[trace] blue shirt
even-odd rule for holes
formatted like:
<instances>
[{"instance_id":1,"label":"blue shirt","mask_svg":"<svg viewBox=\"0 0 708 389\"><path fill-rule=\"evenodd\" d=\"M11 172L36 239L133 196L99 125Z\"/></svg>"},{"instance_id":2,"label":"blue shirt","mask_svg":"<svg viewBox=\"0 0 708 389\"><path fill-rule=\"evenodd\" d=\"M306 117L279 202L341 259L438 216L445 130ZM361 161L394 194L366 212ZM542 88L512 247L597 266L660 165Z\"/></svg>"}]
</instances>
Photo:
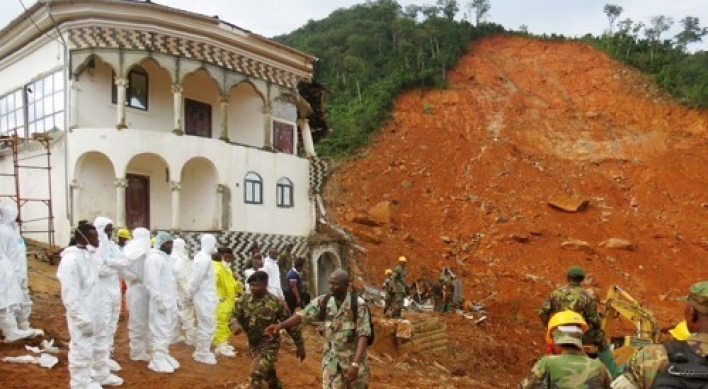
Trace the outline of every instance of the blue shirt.
<instances>
[{"instance_id":1,"label":"blue shirt","mask_svg":"<svg viewBox=\"0 0 708 389\"><path fill-rule=\"evenodd\" d=\"M288 287L285 293L293 295L292 291L290 287L290 280L296 280L297 282L297 288L301 295L302 295L303 291L303 288L301 276L295 271L296 270L291 268L288 272L286 278L287 281L286 284Z\"/></svg>"}]
</instances>

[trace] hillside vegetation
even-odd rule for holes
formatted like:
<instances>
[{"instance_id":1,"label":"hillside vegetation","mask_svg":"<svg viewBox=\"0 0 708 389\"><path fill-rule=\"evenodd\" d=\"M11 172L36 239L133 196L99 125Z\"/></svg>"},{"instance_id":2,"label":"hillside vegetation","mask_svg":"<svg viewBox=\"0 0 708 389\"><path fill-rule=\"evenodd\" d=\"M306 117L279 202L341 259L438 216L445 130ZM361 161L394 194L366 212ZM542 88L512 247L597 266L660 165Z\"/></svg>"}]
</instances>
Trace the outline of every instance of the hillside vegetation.
<instances>
[{"instance_id":1,"label":"hillside vegetation","mask_svg":"<svg viewBox=\"0 0 708 389\"><path fill-rule=\"evenodd\" d=\"M470 42L495 34L516 34L533 37L525 32L505 31L504 27L491 23L480 23L477 27L464 20L455 19L459 9L456 1L438 1L436 5L403 7L393 0L378 0L335 11L323 20L313 21L287 35L275 38L281 42L317 56L319 60L315 67L315 78L328 87L327 113L334 131L332 135L318 144L318 152L323 156L342 156L350 154L367 144L370 134L382 127L391 114L394 99L402 92L414 88L445 88L449 82L448 71L455 66L466 51ZM688 53L685 48L688 40L697 38L683 34L683 38L661 39L659 29L626 19L618 23L617 32L597 37L588 35L582 39L617 59L652 75L658 85L689 106L708 107L708 52ZM561 35L539 37L557 41L567 40ZM423 106L420 110L429 110L430 106Z\"/></svg>"}]
</instances>

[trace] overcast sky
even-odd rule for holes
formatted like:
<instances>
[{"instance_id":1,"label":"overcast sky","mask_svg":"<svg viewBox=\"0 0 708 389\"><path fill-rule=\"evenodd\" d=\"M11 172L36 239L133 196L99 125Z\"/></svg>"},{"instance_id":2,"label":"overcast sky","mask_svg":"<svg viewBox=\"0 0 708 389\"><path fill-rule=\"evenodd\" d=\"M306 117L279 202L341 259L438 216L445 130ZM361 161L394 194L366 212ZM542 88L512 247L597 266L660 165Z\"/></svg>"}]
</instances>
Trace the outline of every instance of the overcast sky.
<instances>
[{"instance_id":1,"label":"overcast sky","mask_svg":"<svg viewBox=\"0 0 708 389\"><path fill-rule=\"evenodd\" d=\"M653 15L665 15L673 18L675 22L674 29L663 37L668 38L678 32L679 21L686 16L694 16L699 18L703 26L708 26L708 0L612 0L608 1L594 0L491 0L491 10L489 20L500 24L509 29L517 29L522 25L527 25L531 33L558 33L570 36L580 36L586 33L600 34L609 26L603 11L604 4L609 3L620 5L625 10L618 20L630 19L647 23ZM304 24L310 19L322 19L336 9L364 2L351 0L153 0L153 2L212 16L217 15L222 19L259 34L269 37L289 32ZM4 26L23 11L19 0L0 0L0 25ZM398 0L401 5L415 4L422 5L435 3L435 0ZM703 43L692 48L708 50L708 36ZM35 0L23 0L28 8ZM463 11L469 0L461 0Z\"/></svg>"}]
</instances>

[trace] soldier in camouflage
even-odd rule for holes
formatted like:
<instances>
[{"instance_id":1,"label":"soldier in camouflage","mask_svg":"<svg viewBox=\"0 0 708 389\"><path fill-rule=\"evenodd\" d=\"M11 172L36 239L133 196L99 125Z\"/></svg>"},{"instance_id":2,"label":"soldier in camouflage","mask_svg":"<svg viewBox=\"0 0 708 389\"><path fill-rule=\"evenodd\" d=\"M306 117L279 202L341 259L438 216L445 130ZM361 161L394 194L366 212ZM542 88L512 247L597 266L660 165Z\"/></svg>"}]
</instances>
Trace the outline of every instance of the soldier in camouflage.
<instances>
[{"instance_id":1,"label":"soldier in camouflage","mask_svg":"<svg viewBox=\"0 0 708 389\"><path fill-rule=\"evenodd\" d=\"M330 295L321 296L315 299L303 309L285 321L267 328L265 333L274 334L282 329L286 329L304 322L306 323L319 320L323 303L326 302L323 327L325 340L322 363L323 375L323 389L366 389L369 385L369 370L366 351L368 346L368 339L371 335L371 327L370 314L365 301L357 296L357 321L354 320L354 313L352 309L352 296L349 291L350 277L346 271L339 269L333 272L329 278L329 285Z\"/></svg>"},{"instance_id":2,"label":"soldier in camouflage","mask_svg":"<svg viewBox=\"0 0 708 389\"><path fill-rule=\"evenodd\" d=\"M395 282L393 276L393 271L390 269L386 269L385 274L386 278L382 285L382 288L385 294L384 315L391 316L391 312L397 307L394 307L394 300L396 291L396 287Z\"/></svg>"},{"instance_id":3,"label":"soldier in camouflage","mask_svg":"<svg viewBox=\"0 0 708 389\"><path fill-rule=\"evenodd\" d=\"M248 279L251 294L246 294L236 303L233 316L236 322L232 324L232 331L237 334L243 330L246 334L252 359L250 374L250 389L257 389L265 388L262 382L266 382L269 389L279 389L283 387L277 376L275 366L278 351L280 347L280 332L266 336L264 332L267 327L288 318L290 314L283 302L267 292L268 274L262 271L256 271ZM303 339L300 331L296 326L287 330L298 348L296 353L301 362L306 356Z\"/></svg>"},{"instance_id":4,"label":"soldier in camouflage","mask_svg":"<svg viewBox=\"0 0 708 389\"><path fill-rule=\"evenodd\" d=\"M684 315L688 329L691 334L686 341L671 341L661 344L644 347L633 355L630 359L623 374L612 383L612 389L648 389L677 388L708 388L708 281L701 281L690 287L688 296L680 299L687 302L684 311ZM695 365L684 364L700 377L691 378L684 381L680 378L683 362L690 361L693 357L703 362ZM667 347L672 346L671 342L680 347L683 354L681 359L671 360Z\"/></svg>"},{"instance_id":5,"label":"soldier in camouflage","mask_svg":"<svg viewBox=\"0 0 708 389\"><path fill-rule=\"evenodd\" d=\"M408 296L408 287L406 283L406 276L405 269L407 260L405 256L399 256L399 265L393 269L393 276L395 288L395 292L391 306L391 318L401 318L402 311L404 304L404 299L407 294Z\"/></svg>"},{"instance_id":6,"label":"soldier in camouflage","mask_svg":"<svg viewBox=\"0 0 708 389\"><path fill-rule=\"evenodd\" d=\"M606 365L613 377L620 375L622 371L617 366L604 333L601 327L601 319L597 309L597 303L595 299L588 291L579 285L585 278L585 272L578 266L572 266L568 269L567 276L568 284L553 291L549 297L543 303L539 311L539 315L544 325L547 325L549 320L552 315L563 310L571 310L577 312L583 316L589 327L583 338L584 344L591 344L597 347L600 360Z\"/></svg>"},{"instance_id":7,"label":"soldier in camouflage","mask_svg":"<svg viewBox=\"0 0 708 389\"><path fill-rule=\"evenodd\" d=\"M534 366L530 375L519 385L519 389L610 389L611 377L606 367L601 362L587 356L582 349L582 341L583 331L580 326L564 324L549 329L552 335L553 347L556 355L547 355L540 359ZM567 311L558 315L570 313Z\"/></svg>"}]
</instances>

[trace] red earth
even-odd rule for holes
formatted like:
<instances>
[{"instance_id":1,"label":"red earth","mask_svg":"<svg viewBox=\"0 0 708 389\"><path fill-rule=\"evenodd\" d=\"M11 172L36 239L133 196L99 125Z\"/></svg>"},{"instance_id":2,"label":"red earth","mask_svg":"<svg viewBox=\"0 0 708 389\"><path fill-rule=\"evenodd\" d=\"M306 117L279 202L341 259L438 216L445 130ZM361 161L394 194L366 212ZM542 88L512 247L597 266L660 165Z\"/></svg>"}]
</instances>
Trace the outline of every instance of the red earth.
<instances>
[{"instance_id":1,"label":"red earth","mask_svg":"<svg viewBox=\"0 0 708 389\"><path fill-rule=\"evenodd\" d=\"M371 353L372 388L506 388L519 382L542 352L544 329L535 313L543 298L562 281L568 265L579 264L592 276L591 286L601 295L611 284L618 284L652 310L663 328L680 321L683 305L674 301L695 281L708 278L706 259L708 248L708 112L684 108L656 89L646 77L584 44L499 36L472 43L469 52L450 73L448 90L412 90L398 97L391 120L376 134L370 146L351 159L337 162L325 196L331 219L351 230L368 253L355 258L367 283L380 284L385 269L394 266L399 255L407 255L409 278L438 276L441 266L449 266L464 282L464 297L478 301L487 297L488 320L478 325L456 314L438 315L448 325L449 354L398 356L388 343L378 340ZM243 336L232 338L240 354L234 359L221 358L215 367L192 362L190 347L174 345L173 354L183 365L173 376L150 373L145 364L128 361L125 322L120 322L115 357L123 366L124 388L241 388L247 381L249 361ZM0 380L5 388L30 389L68 387L66 352L67 331L54 266L30 259L30 281L35 303L34 323L62 346L59 364L49 371L34 365L0 364ZM309 326L306 332L308 359L300 364L287 342L280 353L279 374L287 388L319 388L321 339ZM590 201L582 212L568 213L549 208L548 200L566 197ZM609 238L629 239L636 247L633 251L602 248L599 243ZM0 357L25 354L24 345L39 343L35 340L0 346ZM591 249L586 252L565 250L560 244L569 240L585 240Z\"/></svg>"}]
</instances>

